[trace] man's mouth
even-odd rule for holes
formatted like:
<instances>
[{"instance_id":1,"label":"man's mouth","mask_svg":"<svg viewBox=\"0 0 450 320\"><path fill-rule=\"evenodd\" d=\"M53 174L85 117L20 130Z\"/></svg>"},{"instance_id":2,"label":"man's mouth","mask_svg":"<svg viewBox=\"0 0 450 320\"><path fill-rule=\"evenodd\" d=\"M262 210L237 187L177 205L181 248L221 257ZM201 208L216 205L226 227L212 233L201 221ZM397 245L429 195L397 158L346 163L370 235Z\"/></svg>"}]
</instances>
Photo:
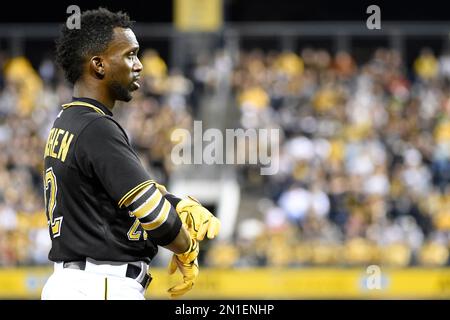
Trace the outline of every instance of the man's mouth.
<instances>
[{"instance_id":1,"label":"man's mouth","mask_svg":"<svg viewBox=\"0 0 450 320\"><path fill-rule=\"evenodd\" d=\"M139 76L134 78L133 79L132 85L133 84L135 88L135 90L136 90L140 88L140 83L138 82L140 78Z\"/></svg>"}]
</instances>

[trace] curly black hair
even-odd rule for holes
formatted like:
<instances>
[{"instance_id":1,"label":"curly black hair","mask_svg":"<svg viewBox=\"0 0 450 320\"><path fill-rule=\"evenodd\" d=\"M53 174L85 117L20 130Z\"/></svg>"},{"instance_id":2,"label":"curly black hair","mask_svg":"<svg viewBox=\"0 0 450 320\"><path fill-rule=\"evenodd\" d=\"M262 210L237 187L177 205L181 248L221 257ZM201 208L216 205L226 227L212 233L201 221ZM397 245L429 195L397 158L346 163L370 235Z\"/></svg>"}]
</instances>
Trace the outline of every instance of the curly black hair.
<instances>
[{"instance_id":1,"label":"curly black hair","mask_svg":"<svg viewBox=\"0 0 450 320\"><path fill-rule=\"evenodd\" d=\"M82 76L83 64L94 55L101 54L107 47L113 36L113 31L114 27L130 28L133 23L127 13L119 12L112 12L105 8L100 8L95 10L89 10L82 13L80 19L80 29L69 29L65 24L62 26L60 36L56 42L56 61L61 66L64 71L66 79L73 84Z\"/></svg>"}]
</instances>

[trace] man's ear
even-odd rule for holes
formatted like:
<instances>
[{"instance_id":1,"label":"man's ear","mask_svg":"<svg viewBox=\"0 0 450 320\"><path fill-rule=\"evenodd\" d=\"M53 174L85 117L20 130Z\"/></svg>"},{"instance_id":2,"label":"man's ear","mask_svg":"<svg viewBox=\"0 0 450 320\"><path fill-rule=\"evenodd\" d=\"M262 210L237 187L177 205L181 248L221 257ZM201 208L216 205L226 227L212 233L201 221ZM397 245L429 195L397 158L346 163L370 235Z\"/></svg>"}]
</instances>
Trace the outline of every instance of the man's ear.
<instances>
[{"instance_id":1,"label":"man's ear","mask_svg":"<svg viewBox=\"0 0 450 320\"><path fill-rule=\"evenodd\" d=\"M105 64L103 58L99 56L93 56L90 61L90 67L91 69L98 78L103 79L105 75Z\"/></svg>"}]
</instances>

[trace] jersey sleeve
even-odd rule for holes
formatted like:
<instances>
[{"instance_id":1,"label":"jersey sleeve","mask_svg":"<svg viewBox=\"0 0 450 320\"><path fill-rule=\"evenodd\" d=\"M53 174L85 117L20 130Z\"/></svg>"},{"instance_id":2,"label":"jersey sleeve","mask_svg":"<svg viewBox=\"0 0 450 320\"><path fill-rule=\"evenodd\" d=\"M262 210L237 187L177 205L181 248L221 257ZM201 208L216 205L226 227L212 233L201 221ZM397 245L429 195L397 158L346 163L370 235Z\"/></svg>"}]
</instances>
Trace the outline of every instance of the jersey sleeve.
<instances>
[{"instance_id":1,"label":"jersey sleeve","mask_svg":"<svg viewBox=\"0 0 450 320\"><path fill-rule=\"evenodd\" d=\"M175 209L162 195L143 167L138 157L129 144L126 135L118 125L110 119L105 117L99 117L91 122L83 131L77 142L76 153L77 161L83 173L90 177L97 177L100 182L119 208L126 207L134 216L140 220L142 226L156 243L163 246L169 244L177 235L182 225L181 221Z\"/></svg>"},{"instance_id":2,"label":"jersey sleeve","mask_svg":"<svg viewBox=\"0 0 450 320\"><path fill-rule=\"evenodd\" d=\"M133 197L130 203L127 207L134 216L139 219L141 225L151 238L159 245L166 245L173 241L181 229L182 223L175 209L167 199L163 196L153 182Z\"/></svg>"}]
</instances>

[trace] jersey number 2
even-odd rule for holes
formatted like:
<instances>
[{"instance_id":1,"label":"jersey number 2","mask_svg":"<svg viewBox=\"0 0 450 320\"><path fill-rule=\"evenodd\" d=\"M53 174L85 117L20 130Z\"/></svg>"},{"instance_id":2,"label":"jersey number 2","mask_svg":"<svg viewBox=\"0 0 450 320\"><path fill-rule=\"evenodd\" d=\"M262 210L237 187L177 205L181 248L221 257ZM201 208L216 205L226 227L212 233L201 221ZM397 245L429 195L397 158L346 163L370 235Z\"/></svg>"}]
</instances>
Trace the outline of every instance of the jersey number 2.
<instances>
[{"instance_id":1,"label":"jersey number 2","mask_svg":"<svg viewBox=\"0 0 450 320\"><path fill-rule=\"evenodd\" d=\"M54 211L56 207L57 184L56 177L54 173L52 168L48 168L45 173L44 182L45 206L48 223L51 229L51 234L53 238L59 237L61 232L61 228L63 217L59 217L55 218L54 215Z\"/></svg>"},{"instance_id":2,"label":"jersey number 2","mask_svg":"<svg viewBox=\"0 0 450 320\"><path fill-rule=\"evenodd\" d=\"M128 239L131 241L139 241L141 237L141 231L138 231L140 224L139 220L136 218L133 224L127 233ZM144 240L147 240L147 236L148 236L145 230L143 232L143 236ZM131 213L130 216L132 217Z\"/></svg>"}]
</instances>

